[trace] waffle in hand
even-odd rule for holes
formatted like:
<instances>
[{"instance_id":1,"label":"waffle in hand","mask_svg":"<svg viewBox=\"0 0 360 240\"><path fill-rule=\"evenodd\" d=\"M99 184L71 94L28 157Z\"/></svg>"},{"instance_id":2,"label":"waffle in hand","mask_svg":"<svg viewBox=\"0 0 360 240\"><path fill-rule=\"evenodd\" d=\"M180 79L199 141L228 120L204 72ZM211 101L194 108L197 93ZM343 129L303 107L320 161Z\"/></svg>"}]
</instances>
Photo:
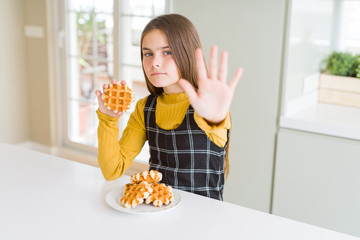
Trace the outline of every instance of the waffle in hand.
<instances>
[{"instance_id":1,"label":"waffle in hand","mask_svg":"<svg viewBox=\"0 0 360 240\"><path fill-rule=\"evenodd\" d=\"M162 173L159 172L155 170L151 170L149 171L145 171L141 173L139 173L132 175L130 179L131 183L137 183L143 181L145 181L149 183L156 183L162 180Z\"/></svg>"},{"instance_id":2,"label":"waffle in hand","mask_svg":"<svg viewBox=\"0 0 360 240\"><path fill-rule=\"evenodd\" d=\"M170 186L166 186L165 184L161 183L155 183L151 185L152 191L152 192L146 200L146 204L153 203L153 204L155 207L159 207L163 205L163 204L168 205L173 200L173 196L172 187Z\"/></svg>"},{"instance_id":3,"label":"waffle in hand","mask_svg":"<svg viewBox=\"0 0 360 240\"><path fill-rule=\"evenodd\" d=\"M110 83L108 88L104 90L104 94L102 96L103 101L104 99L104 104L109 110L113 110L114 113L120 112L124 112L130 108L130 104L135 100L134 95L135 92L130 89L127 85L122 85L119 83L114 84Z\"/></svg>"},{"instance_id":4,"label":"waffle in hand","mask_svg":"<svg viewBox=\"0 0 360 240\"><path fill-rule=\"evenodd\" d=\"M133 208L140 204L144 202L144 199L147 199L152 192L153 191L151 186L149 183L142 181L144 182L126 184L125 187L123 196L120 200L120 201L125 208L129 208L133 207Z\"/></svg>"}]
</instances>

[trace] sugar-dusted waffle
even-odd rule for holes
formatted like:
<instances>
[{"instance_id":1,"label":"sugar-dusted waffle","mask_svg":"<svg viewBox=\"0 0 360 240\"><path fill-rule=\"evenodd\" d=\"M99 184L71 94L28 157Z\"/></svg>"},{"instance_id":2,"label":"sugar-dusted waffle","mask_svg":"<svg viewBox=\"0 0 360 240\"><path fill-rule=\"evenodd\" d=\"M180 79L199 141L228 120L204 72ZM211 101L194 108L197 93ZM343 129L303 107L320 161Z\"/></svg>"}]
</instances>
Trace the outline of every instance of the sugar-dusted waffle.
<instances>
[{"instance_id":1,"label":"sugar-dusted waffle","mask_svg":"<svg viewBox=\"0 0 360 240\"><path fill-rule=\"evenodd\" d=\"M140 204L144 202L144 199L147 199L152 192L152 188L150 184L144 181L143 182L126 184L125 187L123 196L120 200L120 201L125 208L129 208L133 207L133 208Z\"/></svg>"},{"instance_id":2,"label":"sugar-dusted waffle","mask_svg":"<svg viewBox=\"0 0 360 240\"><path fill-rule=\"evenodd\" d=\"M113 110L114 112L115 113L120 112L124 112L130 108L130 104L135 100L134 96L135 92L130 89L127 85L121 85L119 82L115 84L110 83L108 88L104 90L104 94L102 96L103 101L104 99L104 104L109 110Z\"/></svg>"},{"instance_id":3,"label":"sugar-dusted waffle","mask_svg":"<svg viewBox=\"0 0 360 240\"><path fill-rule=\"evenodd\" d=\"M168 205L173 200L173 196L172 187L170 186L166 186L165 184L161 183L153 183L151 186L153 190L152 192L146 200L146 204L153 203L154 206L159 207L163 205L163 204Z\"/></svg>"},{"instance_id":4,"label":"sugar-dusted waffle","mask_svg":"<svg viewBox=\"0 0 360 240\"><path fill-rule=\"evenodd\" d=\"M132 175L130 179L131 183L137 183L143 181L145 181L149 183L156 183L162 180L162 174L159 172L155 170L151 170L149 171L143 171L143 172Z\"/></svg>"}]
</instances>

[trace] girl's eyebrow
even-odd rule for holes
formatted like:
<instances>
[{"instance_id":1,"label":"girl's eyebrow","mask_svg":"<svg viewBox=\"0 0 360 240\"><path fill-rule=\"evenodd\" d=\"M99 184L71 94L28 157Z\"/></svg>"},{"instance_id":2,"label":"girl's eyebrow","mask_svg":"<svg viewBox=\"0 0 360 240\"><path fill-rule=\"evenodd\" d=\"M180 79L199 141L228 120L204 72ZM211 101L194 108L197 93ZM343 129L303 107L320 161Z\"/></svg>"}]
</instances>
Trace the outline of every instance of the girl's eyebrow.
<instances>
[{"instance_id":1,"label":"girl's eyebrow","mask_svg":"<svg viewBox=\"0 0 360 240\"><path fill-rule=\"evenodd\" d=\"M162 47L158 48L158 50L168 49L171 47L167 46ZM145 51L151 51L151 49L146 47L143 47L142 50Z\"/></svg>"}]
</instances>

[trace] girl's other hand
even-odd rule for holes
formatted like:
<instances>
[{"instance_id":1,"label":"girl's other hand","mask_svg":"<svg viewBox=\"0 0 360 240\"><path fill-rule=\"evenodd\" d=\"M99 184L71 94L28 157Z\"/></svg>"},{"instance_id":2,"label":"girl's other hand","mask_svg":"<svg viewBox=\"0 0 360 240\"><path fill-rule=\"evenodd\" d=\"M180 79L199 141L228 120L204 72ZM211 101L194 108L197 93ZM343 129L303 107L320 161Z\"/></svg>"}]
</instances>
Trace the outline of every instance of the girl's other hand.
<instances>
[{"instance_id":1,"label":"girl's other hand","mask_svg":"<svg viewBox=\"0 0 360 240\"><path fill-rule=\"evenodd\" d=\"M207 73L206 66L205 66L203 54L201 49L196 49L195 53L198 78L198 91L196 91L189 81L180 78L179 83L188 96L190 103L199 116L201 116L209 122L214 124L222 122L226 117L230 108L235 88L243 72L243 68L238 68L234 75L228 83L226 82L227 78L228 56L227 52L222 52L221 57L220 68L218 69L217 59L218 51L217 45L211 48L209 70L209 76Z\"/></svg>"},{"instance_id":2,"label":"girl's other hand","mask_svg":"<svg viewBox=\"0 0 360 240\"><path fill-rule=\"evenodd\" d=\"M111 110L107 109L107 108L104 103L104 101L102 98L103 93L99 90L96 90L95 93L97 97L98 101L99 109L99 111L105 114L106 114L111 117L120 117L123 113L124 112L119 112L115 113ZM104 84L103 87L103 91L109 87L109 85L108 84ZM121 85L125 85L126 83L126 81L124 79L122 82L121 80ZM118 83L114 80L110 82L113 84L115 84Z\"/></svg>"}]
</instances>

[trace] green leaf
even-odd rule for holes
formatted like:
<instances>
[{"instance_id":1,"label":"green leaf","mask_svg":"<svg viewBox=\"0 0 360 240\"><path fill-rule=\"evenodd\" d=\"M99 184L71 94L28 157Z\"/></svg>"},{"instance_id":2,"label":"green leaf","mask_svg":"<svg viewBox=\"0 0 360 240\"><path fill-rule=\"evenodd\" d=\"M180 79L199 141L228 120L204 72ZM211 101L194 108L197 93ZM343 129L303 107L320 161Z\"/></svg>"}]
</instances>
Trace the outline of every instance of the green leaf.
<instances>
[{"instance_id":1,"label":"green leaf","mask_svg":"<svg viewBox=\"0 0 360 240\"><path fill-rule=\"evenodd\" d=\"M355 57L351 56L353 55L349 53L338 52L334 51L336 52L333 52L327 57L325 61L326 63L326 67L325 67L328 72L333 75L348 76L355 75L354 65L355 63Z\"/></svg>"}]
</instances>

